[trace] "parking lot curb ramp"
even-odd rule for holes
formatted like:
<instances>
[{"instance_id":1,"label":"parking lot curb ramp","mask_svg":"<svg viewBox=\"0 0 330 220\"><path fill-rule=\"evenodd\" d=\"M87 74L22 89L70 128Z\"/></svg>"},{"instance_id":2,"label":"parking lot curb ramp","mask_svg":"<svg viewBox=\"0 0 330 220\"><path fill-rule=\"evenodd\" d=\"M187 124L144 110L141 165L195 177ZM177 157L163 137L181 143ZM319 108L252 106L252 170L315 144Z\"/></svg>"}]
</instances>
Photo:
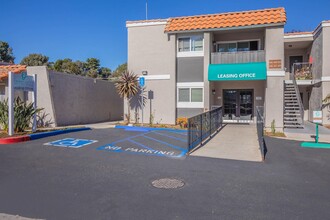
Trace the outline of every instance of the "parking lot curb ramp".
<instances>
[{"instance_id":1,"label":"parking lot curb ramp","mask_svg":"<svg viewBox=\"0 0 330 220\"><path fill-rule=\"evenodd\" d=\"M15 137L1 138L0 140L0 144L11 144L28 141L31 140L35 140L47 137L52 136L69 133L83 131L90 130L92 129L88 127L85 127L81 128L72 128L63 130L59 130L46 132L35 133L33 134Z\"/></svg>"}]
</instances>

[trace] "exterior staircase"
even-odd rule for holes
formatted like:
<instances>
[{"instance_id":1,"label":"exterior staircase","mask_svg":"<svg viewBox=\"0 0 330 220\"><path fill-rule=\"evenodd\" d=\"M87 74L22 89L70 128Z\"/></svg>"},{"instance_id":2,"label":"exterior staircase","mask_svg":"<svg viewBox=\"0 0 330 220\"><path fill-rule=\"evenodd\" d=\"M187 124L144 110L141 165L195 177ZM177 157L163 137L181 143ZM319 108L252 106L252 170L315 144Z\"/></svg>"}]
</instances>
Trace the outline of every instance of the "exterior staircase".
<instances>
[{"instance_id":1,"label":"exterior staircase","mask_svg":"<svg viewBox=\"0 0 330 220\"><path fill-rule=\"evenodd\" d=\"M298 93L293 82L285 82L284 85L284 117L283 115L284 121L284 128L303 128L303 111L302 109L300 97L298 97L299 91Z\"/></svg>"}]
</instances>

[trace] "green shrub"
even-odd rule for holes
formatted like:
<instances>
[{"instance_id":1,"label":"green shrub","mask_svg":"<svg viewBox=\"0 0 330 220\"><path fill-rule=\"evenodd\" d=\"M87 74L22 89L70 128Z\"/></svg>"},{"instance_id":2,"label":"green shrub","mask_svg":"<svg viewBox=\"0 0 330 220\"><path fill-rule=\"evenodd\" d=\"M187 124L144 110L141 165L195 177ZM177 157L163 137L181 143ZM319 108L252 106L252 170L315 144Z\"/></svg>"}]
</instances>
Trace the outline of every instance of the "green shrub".
<instances>
[{"instance_id":1,"label":"green shrub","mask_svg":"<svg viewBox=\"0 0 330 220\"><path fill-rule=\"evenodd\" d=\"M271 123L271 131L274 136L276 132L275 125L275 121L274 119Z\"/></svg>"},{"instance_id":2,"label":"green shrub","mask_svg":"<svg viewBox=\"0 0 330 220\"><path fill-rule=\"evenodd\" d=\"M5 100L0 102L0 126L3 130L7 131L8 129L8 100Z\"/></svg>"},{"instance_id":3,"label":"green shrub","mask_svg":"<svg viewBox=\"0 0 330 220\"><path fill-rule=\"evenodd\" d=\"M24 132L26 128L28 128L31 122L33 115L38 113L44 109L38 108L40 109L34 109L33 104L34 103L27 103L23 101L18 97L14 99L14 128L15 132ZM8 100L4 100L6 101L0 102L0 126L1 126L3 130L8 131Z\"/></svg>"}]
</instances>

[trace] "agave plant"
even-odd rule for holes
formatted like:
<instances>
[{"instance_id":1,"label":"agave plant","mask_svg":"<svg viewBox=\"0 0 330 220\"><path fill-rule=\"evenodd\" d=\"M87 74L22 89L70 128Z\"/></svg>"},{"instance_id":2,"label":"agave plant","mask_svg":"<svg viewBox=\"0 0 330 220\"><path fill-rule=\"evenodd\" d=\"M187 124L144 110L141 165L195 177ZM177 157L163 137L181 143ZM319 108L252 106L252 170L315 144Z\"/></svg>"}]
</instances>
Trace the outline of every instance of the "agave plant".
<instances>
[{"instance_id":1,"label":"agave plant","mask_svg":"<svg viewBox=\"0 0 330 220\"><path fill-rule=\"evenodd\" d=\"M18 97L14 99L14 128L15 132L24 132L26 128L28 128L30 124L32 117L36 114L43 110L44 109L38 108L40 109L34 109L33 103L27 103L23 101ZM8 100L4 100L6 101L0 102L0 124L3 130L8 131Z\"/></svg>"},{"instance_id":2,"label":"agave plant","mask_svg":"<svg viewBox=\"0 0 330 220\"><path fill-rule=\"evenodd\" d=\"M120 76L118 80L115 84L118 94L123 98L125 98L127 102L127 107L128 109L126 117L127 121L127 123L130 123L131 115L130 102L131 98L135 96L138 92L139 91L138 80L138 76L132 72L125 71L121 76Z\"/></svg>"},{"instance_id":3,"label":"agave plant","mask_svg":"<svg viewBox=\"0 0 330 220\"><path fill-rule=\"evenodd\" d=\"M0 125L1 129L6 130L4 131L8 130L8 101L7 99L5 100L0 102Z\"/></svg>"}]
</instances>

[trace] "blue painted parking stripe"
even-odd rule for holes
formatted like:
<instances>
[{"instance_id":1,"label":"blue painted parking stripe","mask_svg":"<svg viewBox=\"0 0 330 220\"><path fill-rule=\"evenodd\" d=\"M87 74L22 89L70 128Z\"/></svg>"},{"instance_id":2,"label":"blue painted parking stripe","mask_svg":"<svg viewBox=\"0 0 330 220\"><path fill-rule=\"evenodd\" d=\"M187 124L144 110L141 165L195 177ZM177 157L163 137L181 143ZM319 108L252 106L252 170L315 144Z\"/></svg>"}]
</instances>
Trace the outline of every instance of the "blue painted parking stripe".
<instances>
[{"instance_id":1,"label":"blue painted parking stripe","mask_svg":"<svg viewBox=\"0 0 330 220\"><path fill-rule=\"evenodd\" d=\"M185 150L186 150L186 149L173 145L163 141L161 141L157 139L153 138L143 135L144 137L149 139L152 140L153 140L160 143L167 145L178 150L182 150L180 151Z\"/></svg>"},{"instance_id":2,"label":"blue painted parking stripe","mask_svg":"<svg viewBox=\"0 0 330 220\"><path fill-rule=\"evenodd\" d=\"M170 132L181 135L186 136L188 135L186 131L182 132L183 131L177 132L169 130L166 131Z\"/></svg>"},{"instance_id":3,"label":"blue painted parking stripe","mask_svg":"<svg viewBox=\"0 0 330 220\"><path fill-rule=\"evenodd\" d=\"M131 136L127 138L122 139L111 143L114 143L112 144L119 143L124 141L128 141L132 139L138 137L143 136L148 133L144 133L145 134L134 135L136 136ZM149 133L151 132L147 132Z\"/></svg>"},{"instance_id":4,"label":"blue painted parking stripe","mask_svg":"<svg viewBox=\"0 0 330 220\"><path fill-rule=\"evenodd\" d=\"M149 150L154 150L154 149L147 147L147 146L133 140L127 140L129 141L140 146Z\"/></svg>"},{"instance_id":5,"label":"blue painted parking stripe","mask_svg":"<svg viewBox=\"0 0 330 220\"><path fill-rule=\"evenodd\" d=\"M153 133L167 137L177 140L184 142L187 142L187 139L178 138L173 136L164 134L154 131L150 133Z\"/></svg>"}]
</instances>

